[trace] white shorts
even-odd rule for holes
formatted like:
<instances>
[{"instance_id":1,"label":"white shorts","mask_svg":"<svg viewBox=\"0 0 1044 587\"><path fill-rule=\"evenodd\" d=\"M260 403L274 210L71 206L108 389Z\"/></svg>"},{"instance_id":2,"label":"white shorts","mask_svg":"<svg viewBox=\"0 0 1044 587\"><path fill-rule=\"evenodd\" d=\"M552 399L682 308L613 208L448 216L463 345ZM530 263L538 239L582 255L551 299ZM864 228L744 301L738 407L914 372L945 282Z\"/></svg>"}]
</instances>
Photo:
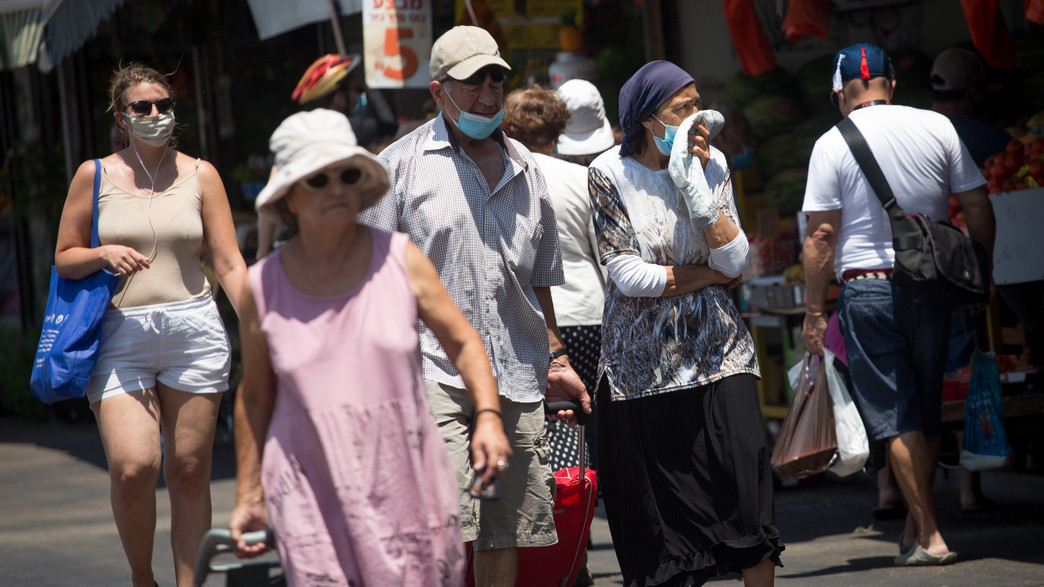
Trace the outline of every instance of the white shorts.
<instances>
[{"instance_id":1,"label":"white shorts","mask_svg":"<svg viewBox=\"0 0 1044 587\"><path fill-rule=\"evenodd\" d=\"M92 404L111 396L155 388L157 381L176 390L193 393L219 393L228 390L231 359L230 343L215 302L211 296L206 295L192 300L118 310L108 309L103 319L99 357L87 388L87 397Z\"/></svg>"}]
</instances>

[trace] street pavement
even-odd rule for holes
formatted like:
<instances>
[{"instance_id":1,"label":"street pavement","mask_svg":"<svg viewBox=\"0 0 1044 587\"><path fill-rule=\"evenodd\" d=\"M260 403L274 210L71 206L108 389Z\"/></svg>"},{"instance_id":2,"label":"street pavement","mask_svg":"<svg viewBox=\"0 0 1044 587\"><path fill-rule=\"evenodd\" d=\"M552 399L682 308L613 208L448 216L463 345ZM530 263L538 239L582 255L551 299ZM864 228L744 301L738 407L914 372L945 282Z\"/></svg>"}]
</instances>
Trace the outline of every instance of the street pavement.
<instances>
[{"instance_id":1,"label":"street pavement","mask_svg":"<svg viewBox=\"0 0 1044 587\"><path fill-rule=\"evenodd\" d=\"M973 514L960 514L955 471L945 478L941 474L936 484L938 519L949 546L960 554L956 565L938 568L898 568L893 565L901 522L875 522L869 512L876 503L875 485L865 475L839 481L823 476L776 491L777 524L788 547L782 556L785 567L776 571L778 586L947 586L951 587L1044 586L1044 478L1001 472L983 473L984 488L1000 502L994 510ZM129 575L110 510L104 455L94 424L57 422L31 427L16 419L0 419L0 587L103 587L129 585ZM234 503L234 455L230 440L224 434L216 443L212 490L215 526L225 526ZM589 564L597 587L623 584L603 511L593 523ZM170 511L163 481L157 490L158 517L153 567L161 587L173 586L174 578L169 543ZM226 585L223 575L210 575L206 587ZM738 574L711 583L738 583Z\"/></svg>"}]
</instances>

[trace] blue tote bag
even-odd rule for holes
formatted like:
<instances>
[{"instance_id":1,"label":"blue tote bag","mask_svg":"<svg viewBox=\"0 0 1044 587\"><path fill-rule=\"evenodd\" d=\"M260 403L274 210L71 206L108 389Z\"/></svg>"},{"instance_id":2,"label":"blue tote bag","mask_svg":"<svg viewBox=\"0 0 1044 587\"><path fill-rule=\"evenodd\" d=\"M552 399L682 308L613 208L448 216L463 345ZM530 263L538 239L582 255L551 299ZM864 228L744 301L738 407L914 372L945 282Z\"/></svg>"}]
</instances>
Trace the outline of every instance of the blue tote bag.
<instances>
[{"instance_id":1,"label":"blue tote bag","mask_svg":"<svg viewBox=\"0 0 1044 587\"><path fill-rule=\"evenodd\" d=\"M75 280L61 278L52 265L49 292L42 329L31 375L30 386L33 396L50 405L61 400L84 397L87 385L97 359L100 342L102 318L119 283L121 277L103 269L83 279ZM99 247L98 224L98 203L101 173L100 160L94 159L96 170L94 179L91 248Z\"/></svg>"}]
</instances>

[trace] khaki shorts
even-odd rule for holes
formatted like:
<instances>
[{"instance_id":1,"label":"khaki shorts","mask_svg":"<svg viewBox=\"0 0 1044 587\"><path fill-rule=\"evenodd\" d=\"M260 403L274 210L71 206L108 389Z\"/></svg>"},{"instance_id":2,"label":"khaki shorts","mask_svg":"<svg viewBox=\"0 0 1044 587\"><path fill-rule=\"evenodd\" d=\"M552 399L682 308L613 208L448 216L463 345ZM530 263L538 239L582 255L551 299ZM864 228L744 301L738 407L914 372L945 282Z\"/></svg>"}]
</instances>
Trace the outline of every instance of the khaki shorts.
<instances>
[{"instance_id":1,"label":"khaki shorts","mask_svg":"<svg viewBox=\"0 0 1044 587\"><path fill-rule=\"evenodd\" d=\"M550 447L545 437L543 403L516 403L501 396L500 401L507 434L513 453L509 468L499 479L500 499L485 501L471 497L469 490L474 474L471 464L470 447L471 420L474 409L469 395L466 390L428 380L424 380L430 407L447 447L458 484L463 539L473 541L475 550L547 546L557 542L553 513L556 484L550 465Z\"/></svg>"}]
</instances>

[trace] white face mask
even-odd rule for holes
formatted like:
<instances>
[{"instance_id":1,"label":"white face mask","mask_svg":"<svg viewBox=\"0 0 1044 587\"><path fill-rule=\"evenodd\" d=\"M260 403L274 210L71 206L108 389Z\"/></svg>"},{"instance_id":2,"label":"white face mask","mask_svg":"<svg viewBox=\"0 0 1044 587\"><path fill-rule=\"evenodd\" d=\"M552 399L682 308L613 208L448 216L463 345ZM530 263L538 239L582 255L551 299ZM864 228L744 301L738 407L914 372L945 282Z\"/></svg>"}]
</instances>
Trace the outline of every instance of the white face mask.
<instances>
[{"instance_id":1,"label":"white face mask","mask_svg":"<svg viewBox=\"0 0 1044 587\"><path fill-rule=\"evenodd\" d=\"M152 116L136 116L124 114L127 121L130 133L148 145L158 147L164 145L173 133L175 120L173 112Z\"/></svg>"}]
</instances>

